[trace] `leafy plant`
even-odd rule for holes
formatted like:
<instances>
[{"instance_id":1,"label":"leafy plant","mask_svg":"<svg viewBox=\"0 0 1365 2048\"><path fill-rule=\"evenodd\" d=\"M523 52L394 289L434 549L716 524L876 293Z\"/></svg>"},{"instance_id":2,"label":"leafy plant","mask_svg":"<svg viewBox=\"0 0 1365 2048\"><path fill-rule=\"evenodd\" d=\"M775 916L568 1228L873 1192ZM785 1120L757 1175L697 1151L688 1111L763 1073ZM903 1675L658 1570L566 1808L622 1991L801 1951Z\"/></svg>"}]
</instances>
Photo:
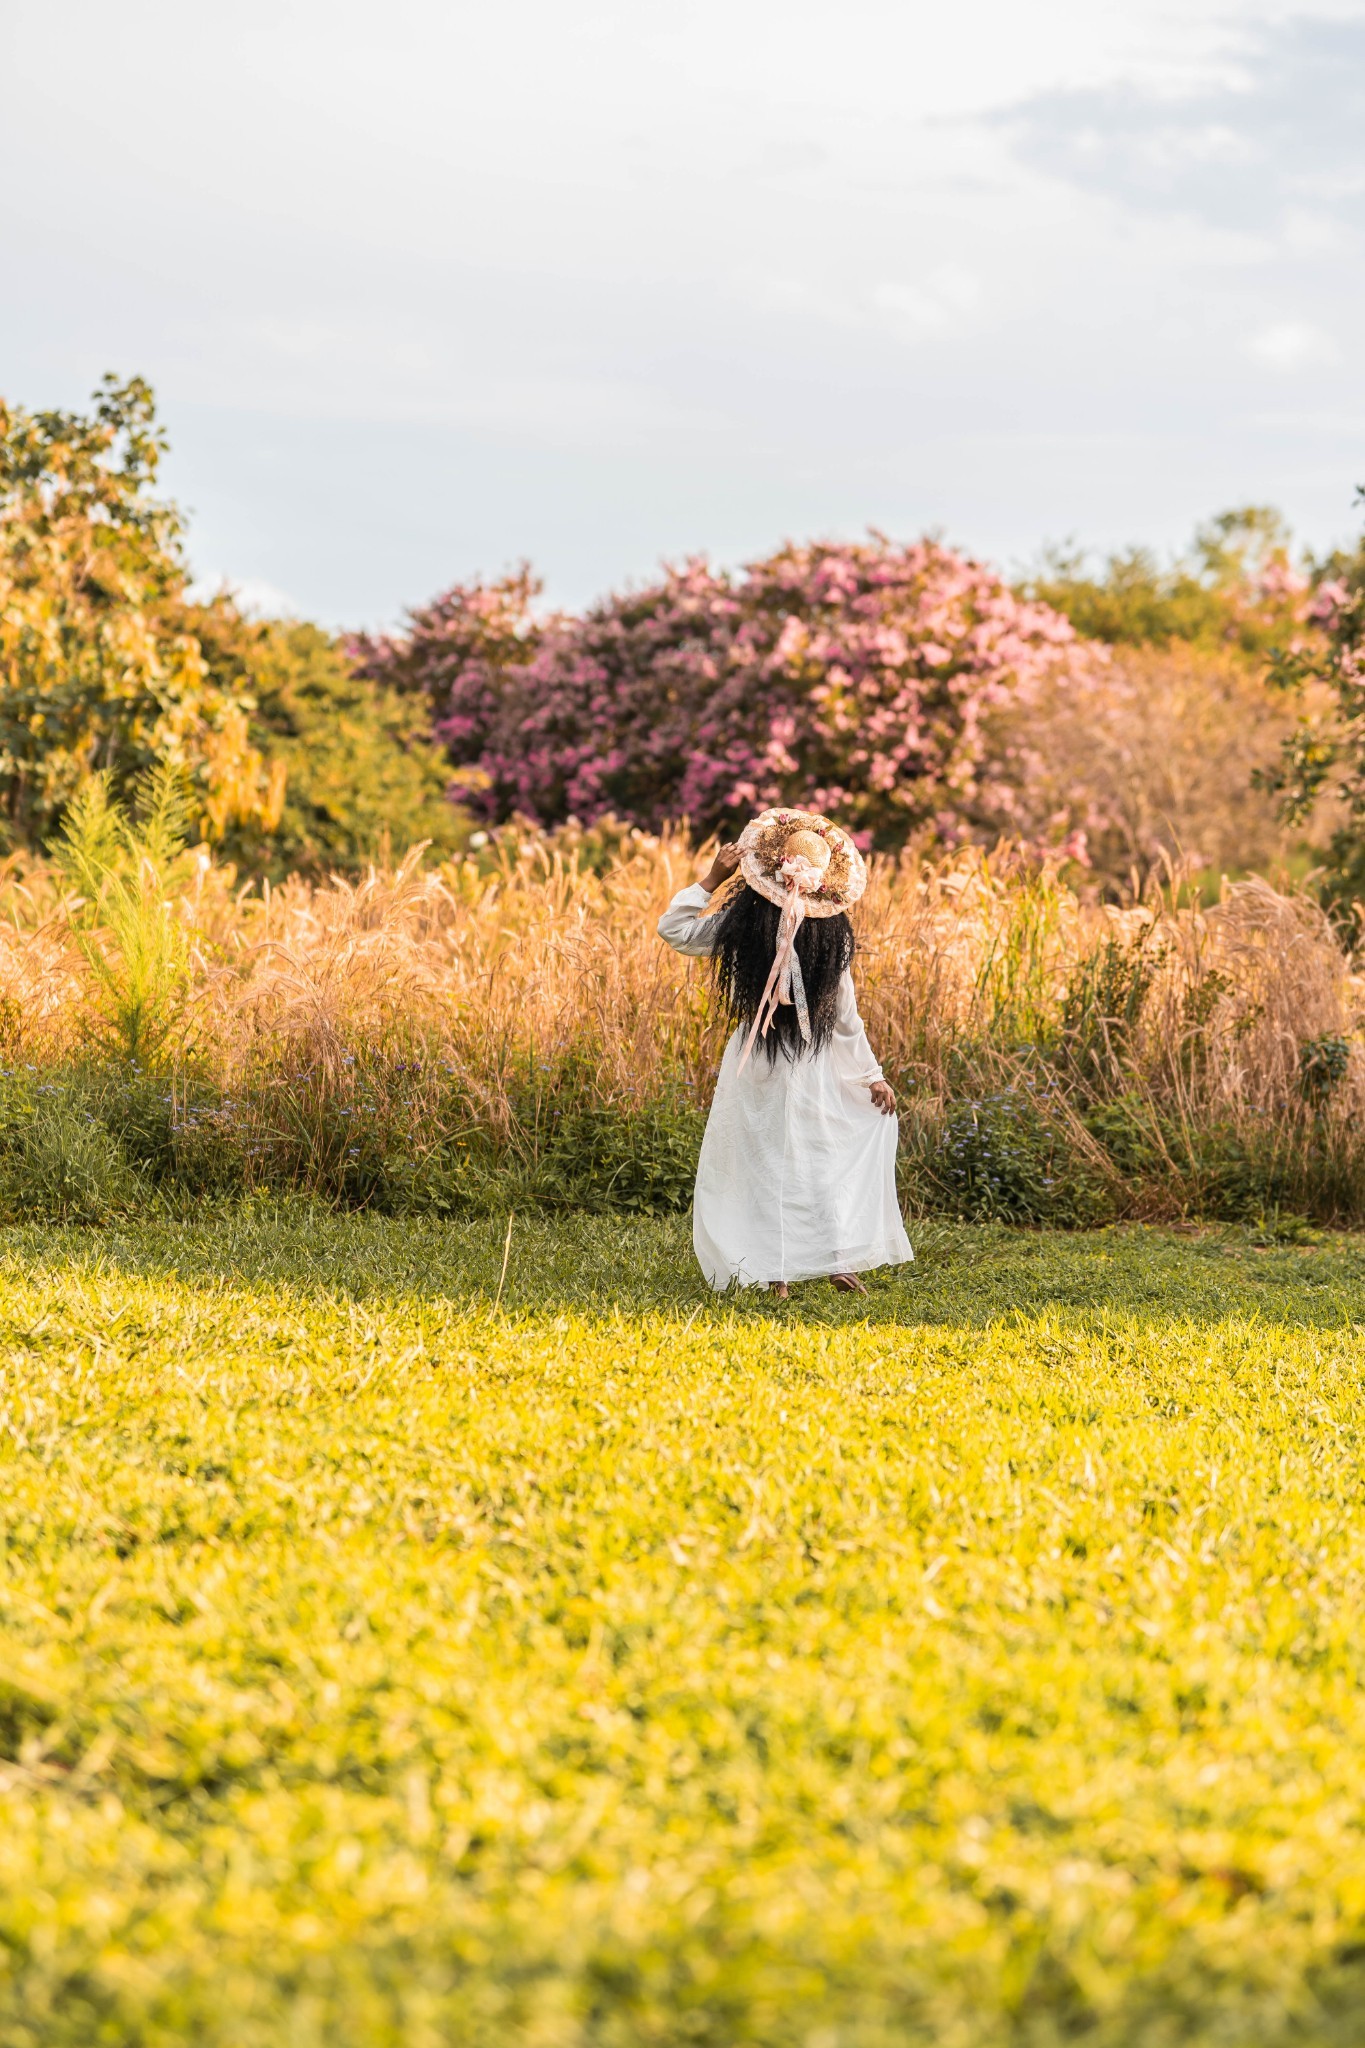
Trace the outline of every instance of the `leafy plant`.
<instances>
[{"instance_id":1,"label":"leafy plant","mask_svg":"<svg viewBox=\"0 0 1365 2048\"><path fill-rule=\"evenodd\" d=\"M1071 1075L1082 1088L1096 1093L1124 1085L1123 1078L1146 1003L1165 959L1165 949L1154 924L1145 925L1134 939L1111 935L1078 961L1062 996L1059 1015L1060 1033Z\"/></svg>"},{"instance_id":2,"label":"leafy plant","mask_svg":"<svg viewBox=\"0 0 1365 2048\"><path fill-rule=\"evenodd\" d=\"M111 798L108 775L91 776L75 796L53 850L54 863L79 894L72 916L74 935L95 996L83 1022L94 1045L134 1065L159 1063L182 1047L192 972L194 933L183 912L194 859L187 851L191 808L182 778L173 768L156 768L139 783L132 812Z\"/></svg>"},{"instance_id":3,"label":"leafy plant","mask_svg":"<svg viewBox=\"0 0 1365 2048\"><path fill-rule=\"evenodd\" d=\"M1318 631L1314 637L1288 639L1275 650L1269 666L1270 681L1281 689L1300 697L1308 684L1317 684L1329 695L1330 711L1302 716L1284 743L1278 767L1262 776L1264 784L1278 797L1285 817L1294 822L1306 817L1324 794L1329 792L1344 815L1328 846L1322 889L1328 901L1344 906L1349 923L1349 906L1365 899L1365 537L1351 553L1337 553L1319 566L1310 614ZM1356 495L1365 504L1364 485Z\"/></svg>"},{"instance_id":4,"label":"leafy plant","mask_svg":"<svg viewBox=\"0 0 1365 2048\"><path fill-rule=\"evenodd\" d=\"M151 1189L139 1176L91 1103L88 1090L66 1078L39 1082L26 1074L19 1081L12 1074L0 1076L0 1221L34 1216L54 1221L94 1224L147 1205Z\"/></svg>"},{"instance_id":5,"label":"leafy plant","mask_svg":"<svg viewBox=\"0 0 1365 2048\"><path fill-rule=\"evenodd\" d=\"M291 874L317 877L332 871L354 873L368 862L425 841L439 858L465 847L473 820L446 795L451 773L443 751L431 740L429 708L420 696L358 673L341 646L315 626L277 621L250 622L221 600L197 613L194 624L210 675L224 688L250 701L249 735L279 783L280 801L270 815L238 820L224 832L221 851L246 873L282 881Z\"/></svg>"},{"instance_id":6,"label":"leafy plant","mask_svg":"<svg viewBox=\"0 0 1365 2048\"><path fill-rule=\"evenodd\" d=\"M982 1221L1093 1223L1112 1213L1113 1205L1092 1165L1081 1157L1052 1105L1027 1086L1007 1085L977 1099L950 1102L945 1109L935 1166L936 1176L952 1210L963 1218Z\"/></svg>"},{"instance_id":7,"label":"leafy plant","mask_svg":"<svg viewBox=\"0 0 1365 2048\"><path fill-rule=\"evenodd\" d=\"M1298 1082L1303 1099L1317 1112L1323 1112L1341 1088L1349 1072L1351 1043L1343 1034L1328 1034L1318 1038L1304 1041L1300 1046L1298 1060Z\"/></svg>"}]
</instances>

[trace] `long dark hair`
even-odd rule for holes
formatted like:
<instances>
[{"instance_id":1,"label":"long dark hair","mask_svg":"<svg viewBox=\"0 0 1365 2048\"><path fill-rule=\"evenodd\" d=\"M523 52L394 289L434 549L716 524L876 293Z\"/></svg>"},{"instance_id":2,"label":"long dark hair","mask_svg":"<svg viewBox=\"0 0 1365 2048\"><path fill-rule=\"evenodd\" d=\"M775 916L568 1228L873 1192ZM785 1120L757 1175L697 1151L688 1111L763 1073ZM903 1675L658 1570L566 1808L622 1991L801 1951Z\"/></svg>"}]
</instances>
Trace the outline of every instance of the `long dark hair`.
<instances>
[{"instance_id":1,"label":"long dark hair","mask_svg":"<svg viewBox=\"0 0 1365 2048\"><path fill-rule=\"evenodd\" d=\"M796 947L806 994L811 1033L809 1047L802 1036L795 1004L779 1004L767 1033L758 1041L772 1063L780 1052L790 1060L827 1044L836 1021L840 978L852 961L856 944L848 915L839 913L828 918L805 918L797 932ZM722 1002L736 1024L750 1024L756 1015L775 955L781 908L743 883L738 887L718 914L712 962L715 983Z\"/></svg>"}]
</instances>

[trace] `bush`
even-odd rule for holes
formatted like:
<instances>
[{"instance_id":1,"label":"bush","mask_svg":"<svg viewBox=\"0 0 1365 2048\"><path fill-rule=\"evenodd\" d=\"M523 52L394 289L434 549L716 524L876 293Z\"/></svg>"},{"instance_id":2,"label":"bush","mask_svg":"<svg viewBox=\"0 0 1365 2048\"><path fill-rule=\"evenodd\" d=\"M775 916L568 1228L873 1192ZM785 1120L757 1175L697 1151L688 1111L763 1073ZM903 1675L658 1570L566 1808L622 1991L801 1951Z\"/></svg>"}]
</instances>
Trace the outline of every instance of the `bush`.
<instances>
[{"instance_id":1,"label":"bush","mask_svg":"<svg viewBox=\"0 0 1365 2048\"><path fill-rule=\"evenodd\" d=\"M9 1222L28 1217L92 1225L147 1205L151 1192L99 1114L94 1093L77 1078L64 1076L41 1082L34 1075L0 1071L0 1219Z\"/></svg>"},{"instance_id":2,"label":"bush","mask_svg":"<svg viewBox=\"0 0 1365 2048\"><path fill-rule=\"evenodd\" d=\"M878 536L862 544L792 546L732 577L694 560L648 589L606 601L581 618L529 619L530 582L452 590L414 618L408 636L356 642L357 659L374 682L423 694L455 764L453 786L490 822L520 814L544 826L611 815L650 830L684 818L703 830L736 823L765 804L800 800L831 809L877 846L899 846L915 829L932 824L948 839L1002 830L1013 816L1010 790L986 772L980 720L986 709L1028 690L1069 661L1075 637L1066 621L1045 605L1017 599L991 571L931 541L900 547Z\"/></svg>"},{"instance_id":3,"label":"bush","mask_svg":"<svg viewBox=\"0 0 1365 2048\"><path fill-rule=\"evenodd\" d=\"M230 1095L203 1082L169 1086L166 1078L127 1065L54 1069L44 1081L31 1072L0 1072L0 1217L97 1223L142 1205L180 1210L187 1203L252 1194L316 1193L341 1208L399 1215L480 1215L515 1207L654 1214L689 1208L704 1117L691 1104L670 1100L608 1104L570 1098L561 1110L530 1102L499 1136L470 1122L468 1101L453 1087L435 1111L438 1135L432 1139L432 1100L425 1091L404 1093L399 1075L372 1071L348 1100L329 1090L281 1115L280 1092L267 1086Z\"/></svg>"},{"instance_id":4,"label":"bush","mask_svg":"<svg viewBox=\"0 0 1365 2048\"><path fill-rule=\"evenodd\" d=\"M932 1170L949 1211L966 1220L1079 1225L1108 1220L1116 1207L1102 1179L1058 1117L1056 1102L1026 1086L1006 1086L984 1097L949 1102L944 1114Z\"/></svg>"},{"instance_id":5,"label":"bush","mask_svg":"<svg viewBox=\"0 0 1365 2048\"><path fill-rule=\"evenodd\" d=\"M241 820L226 831L221 850L246 873L279 881L291 874L318 876L333 871L352 872L389 851L427 842L439 858L465 846L473 821L447 797L449 769L442 751L431 741L428 709L420 699L356 673L340 645L314 626L281 622L250 623L221 602L200 612L196 624L209 671L224 686L250 698L250 738L281 778L280 810L272 820Z\"/></svg>"},{"instance_id":6,"label":"bush","mask_svg":"<svg viewBox=\"0 0 1365 2048\"><path fill-rule=\"evenodd\" d=\"M1306 868L1325 827L1317 812L1307 811L1295 827L1286 826L1273 797L1259 782L1272 769L1306 699L1278 697L1268 689L1263 672L1239 652L1178 642L1165 646L1120 646L1073 681L1045 683L1028 704L1007 705L988 722L992 755L1018 792L1020 834L1042 842L1070 836L1090 875L1116 900L1129 899L1150 872L1177 869L1209 876Z\"/></svg>"},{"instance_id":7,"label":"bush","mask_svg":"<svg viewBox=\"0 0 1365 2048\"><path fill-rule=\"evenodd\" d=\"M1293 637L1275 649L1270 669L1271 681L1293 700L1302 700L1306 687L1315 688L1326 701L1306 704L1294 730L1283 740L1280 762L1261 779L1278 799L1285 819L1294 824L1309 816L1324 794L1333 800L1338 823L1327 850L1322 879L1323 899L1335 908L1348 929L1359 924L1356 907L1365 899L1365 536L1353 551L1336 553L1319 566L1311 609L1318 637ZM1365 505L1365 486L1357 494Z\"/></svg>"},{"instance_id":8,"label":"bush","mask_svg":"<svg viewBox=\"0 0 1365 2048\"><path fill-rule=\"evenodd\" d=\"M589 1104L560 1110L530 1176L531 1192L543 1206L653 1213L684 1210L690 1208L704 1118L692 1105L662 1100L642 1104Z\"/></svg>"}]
</instances>

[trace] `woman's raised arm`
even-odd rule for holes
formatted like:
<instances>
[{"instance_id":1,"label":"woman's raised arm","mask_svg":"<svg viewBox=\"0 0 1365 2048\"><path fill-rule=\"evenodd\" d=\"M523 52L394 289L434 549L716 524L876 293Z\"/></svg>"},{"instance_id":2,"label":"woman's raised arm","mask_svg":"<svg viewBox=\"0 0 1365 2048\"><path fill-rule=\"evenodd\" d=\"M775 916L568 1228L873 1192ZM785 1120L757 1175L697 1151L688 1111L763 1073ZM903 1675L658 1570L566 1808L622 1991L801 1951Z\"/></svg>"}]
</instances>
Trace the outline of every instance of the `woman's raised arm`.
<instances>
[{"instance_id":1,"label":"woman's raised arm","mask_svg":"<svg viewBox=\"0 0 1365 2048\"><path fill-rule=\"evenodd\" d=\"M707 916L712 894L703 884L693 884L676 893L659 920L657 928L660 937L675 950L690 957L708 957L713 950L715 920Z\"/></svg>"},{"instance_id":2,"label":"woman's raised arm","mask_svg":"<svg viewBox=\"0 0 1365 2048\"><path fill-rule=\"evenodd\" d=\"M678 892L660 919L657 927L659 936L675 950L691 957L708 957L714 949L714 921L706 915L714 892L735 872L739 862L738 848L732 844L724 844L719 848L703 880Z\"/></svg>"}]
</instances>

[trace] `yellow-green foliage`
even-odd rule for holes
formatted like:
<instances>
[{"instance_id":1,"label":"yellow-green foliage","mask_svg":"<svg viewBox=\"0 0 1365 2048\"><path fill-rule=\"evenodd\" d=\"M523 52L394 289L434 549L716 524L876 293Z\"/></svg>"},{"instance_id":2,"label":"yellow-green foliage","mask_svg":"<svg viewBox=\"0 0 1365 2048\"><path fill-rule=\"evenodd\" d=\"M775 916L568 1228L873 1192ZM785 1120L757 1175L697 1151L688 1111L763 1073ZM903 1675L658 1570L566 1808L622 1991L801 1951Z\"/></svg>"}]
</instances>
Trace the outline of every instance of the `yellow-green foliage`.
<instances>
[{"instance_id":1,"label":"yellow-green foliage","mask_svg":"<svg viewBox=\"0 0 1365 2048\"><path fill-rule=\"evenodd\" d=\"M208 1228L10 1235L0 1280L0 1757L0 2041L4 2048L413 2048L755 2043L831 2047L1347 2042L1359 2040L1365 1894L1360 1335L1365 1256L1347 1241L1263 1254L1222 1236L1184 1244L1143 1232L1068 1240L932 1229L917 1268L852 1305L812 1288L785 1305L704 1297L677 1224L515 1226L503 1304L494 1307L503 1232L245 1212Z\"/></svg>"},{"instance_id":2,"label":"yellow-green foliage","mask_svg":"<svg viewBox=\"0 0 1365 2048\"><path fill-rule=\"evenodd\" d=\"M1273 508L1250 505L1222 513L1198 529L1186 554L1163 567L1151 551L1138 546L1112 554L1096 574L1083 551L1049 549L1038 572L1022 586L1025 594L1062 610L1082 635L1113 644L1203 647L1262 657L1305 630L1302 602L1308 579L1292 562L1290 532Z\"/></svg>"},{"instance_id":3,"label":"yellow-green foliage","mask_svg":"<svg viewBox=\"0 0 1365 2048\"><path fill-rule=\"evenodd\" d=\"M174 911L173 893L188 886L199 864L188 849L189 800L177 773L163 766L151 771L141 786L137 819L109 801L108 776L90 777L71 803L54 851L54 864L76 894L71 909L73 933L92 986L86 1028L93 1046L134 1062L159 1060L183 1012L191 975L192 927Z\"/></svg>"},{"instance_id":4,"label":"yellow-green foliage","mask_svg":"<svg viewBox=\"0 0 1365 2048\"><path fill-rule=\"evenodd\" d=\"M278 821L282 783L249 740L249 698L211 675L187 604L182 521L177 509L153 496L162 445L148 385L105 378L90 416L61 412L31 413L0 400L0 839L29 846L49 835L91 769L109 769L119 786L159 765L177 768L192 780L205 833L218 838L231 821L248 821L265 830Z\"/></svg>"},{"instance_id":5,"label":"yellow-green foliage","mask_svg":"<svg viewBox=\"0 0 1365 2048\"><path fill-rule=\"evenodd\" d=\"M273 621L251 623L221 599L196 613L195 626L209 671L220 687L250 696L250 736L279 777L284 797L277 816L240 819L225 831L218 850L244 873L280 881L290 876L353 872L371 860L425 841L436 858L462 847L472 831L470 816L446 798L450 764L429 738L429 709L424 700L383 686L356 672L340 646L314 625Z\"/></svg>"},{"instance_id":6,"label":"yellow-green foliage","mask_svg":"<svg viewBox=\"0 0 1365 2048\"><path fill-rule=\"evenodd\" d=\"M178 770L193 795L194 824L245 870L258 874L353 869L390 842L403 848L421 838L448 852L467 836L468 820L444 798L448 767L427 736L428 707L355 674L340 649L314 626L245 620L226 592L205 604L189 596L182 514L155 494L163 441L147 384L105 379L90 413L32 412L0 402L0 847L32 848L52 838L91 771L107 771L118 794L157 768Z\"/></svg>"}]
</instances>

